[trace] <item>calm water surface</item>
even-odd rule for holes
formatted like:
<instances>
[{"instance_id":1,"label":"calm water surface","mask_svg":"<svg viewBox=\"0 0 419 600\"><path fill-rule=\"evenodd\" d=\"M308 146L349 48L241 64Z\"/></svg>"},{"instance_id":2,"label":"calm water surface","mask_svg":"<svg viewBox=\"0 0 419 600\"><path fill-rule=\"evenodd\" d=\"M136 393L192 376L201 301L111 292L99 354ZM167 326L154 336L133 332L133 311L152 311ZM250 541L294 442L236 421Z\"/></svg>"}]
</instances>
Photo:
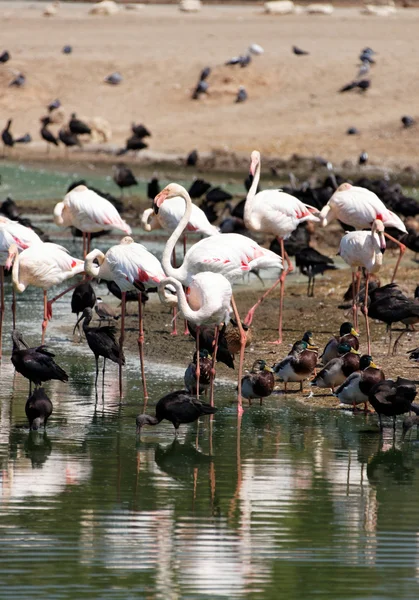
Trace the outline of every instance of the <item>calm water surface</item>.
<instances>
[{"instance_id":1,"label":"calm water surface","mask_svg":"<svg viewBox=\"0 0 419 600\"><path fill-rule=\"evenodd\" d=\"M137 356L129 356L123 402L119 404L116 365L109 365L103 395L94 396L94 360L85 345L69 339L62 321L71 319L67 300L57 303L47 339L71 377L68 384L52 382L46 386L55 408L46 433L28 432L24 410L28 383L12 371L8 338L0 371L0 531L0 598L107 598L116 599L273 598L417 598L419 586L419 549L417 500L419 489L417 436L402 444L398 434L394 445L390 429L385 431L383 441L378 434L375 419L300 406L293 398L277 396L266 401L264 407L252 406L238 423L234 402L234 386L223 381L217 389L215 419L182 427L177 441L170 423L144 429L139 441L135 435L135 415L143 410ZM152 412L156 401L170 390L182 387L183 369L148 364L150 400L146 410ZM38 343L41 293L29 290L20 298L18 324L32 344Z\"/></svg>"},{"instance_id":2,"label":"calm water surface","mask_svg":"<svg viewBox=\"0 0 419 600\"><path fill-rule=\"evenodd\" d=\"M15 375L9 360L11 346L8 334L5 338L5 354L0 366L0 598L97 599L260 599L374 599L419 598L418 444L415 432L405 444L386 429L383 439L378 435L375 418L299 406L294 398L277 395L245 411L242 421L237 421L234 384L219 382L215 404L220 408L213 419L183 427L176 441L171 424L165 422L154 428L145 428L139 440L135 434L135 416L143 409L137 356L128 356L123 401L119 403L116 365L109 365L104 389L96 396L94 386L94 360L85 344L69 338L70 300L64 297L54 306L54 318L48 328L47 340L71 378L68 384L53 382L45 385L55 408L45 433L28 432L24 409L28 385L21 376ZM39 343L43 293L30 287L18 300L18 324L32 345ZM152 412L158 399L170 390L182 388L184 368L147 364L150 398L146 411ZM98 243L106 249L119 235ZM80 242L68 248L76 255L80 254ZM10 331L9 316L4 331ZM160 252L160 244L150 250Z\"/></svg>"}]
</instances>

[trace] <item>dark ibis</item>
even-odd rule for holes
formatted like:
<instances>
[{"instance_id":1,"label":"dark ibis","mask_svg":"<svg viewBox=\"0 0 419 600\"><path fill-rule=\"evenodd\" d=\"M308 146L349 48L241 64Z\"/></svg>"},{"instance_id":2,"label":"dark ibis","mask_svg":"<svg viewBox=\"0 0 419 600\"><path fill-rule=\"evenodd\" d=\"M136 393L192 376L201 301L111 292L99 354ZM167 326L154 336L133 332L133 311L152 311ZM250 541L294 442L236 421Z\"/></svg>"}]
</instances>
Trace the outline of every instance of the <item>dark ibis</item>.
<instances>
[{"instance_id":1,"label":"dark ibis","mask_svg":"<svg viewBox=\"0 0 419 600\"><path fill-rule=\"evenodd\" d=\"M48 129L48 125L52 122L49 117L43 117L41 120L42 126L40 132L41 137L47 142L47 153L49 153L50 145L58 146L59 144L57 137Z\"/></svg>"},{"instance_id":2,"label":"dark ibis","mask_svg":"<svg viewBox=\"0 0 419 600\"><path fill-rule=\"evenodd\" d=\"M72 295L71 302L71 312L77 315L77 320L80 313L84 312L84 309L88 307L93 308L96 302L96 295L94 289L89 281L82 281L74 290Z\"/></svg>"},{"instance_id":3,"label":"dark ibis","mask_svg":"<svg viewBox=\"0 0 419 600\"><path fill-rule=\"evenodd\" d=\"M72 113L71 118L68 125L71 133L78 135L90 134L91 132L91 128L85 123L76 117L76 113Z\"/></svg>"},{"instance_id":4,"label":"dark ibis","mask_svg":"<svg viewBox=\"0 0 419 600\"><path fill-rule=\"evenodd\" d=\"M186 166L196 167L198 160L198 151L195 149L189 153L186 159Z\"/></svg>"},{"instance_id":5,"label":"dark ibis","mask_svg":"<svg viewBox=\"0 0 419 600\"><path fill-rule=\"evenodd\" d=\"M381 432L383 430L382 415L393 417L393 429L395 432L396 426L396 416L412 411L416 414L419 412L417 408L412 404L416 396L417 390L414 382L407 379L398 377L396 381L390 379L379 382L371 389L368 397L369 401L378 415Z\"/></svg>"},{"instance_id":6,"label":"dark ibis","mask_svg":"<svg viewBox=\"0 0 419 600\"><path fill-rule=\"evenodd\" d=\"M116 184L120 189L122 196L124 188L134 186L139 184L133 173L131 169L126 166L122 164L114 165L114 170L113 179Z\"/></svg>"},{"instance_id":7,"label":"dark ibis","mask_svg":"<svg viewBox=\"0 0 419 600\"><path fill-rule=\"evenodd\" d=\"M336 270L333 259L322 254L313 248L307 246L296 253L295 257L296 259L296 266L299 267L301 274L306 275L308 279L307 297L314 297L315 276L319 274L323 275L326 270Z\"/></svg>"},{"instance_id":8,"label":"dark ibis","mask_svg":"<svg viewBox=\"0 0 419 600\"><path fill-rule=\"evenodd\" d=\"M43 425L45 430L47 422L53 411L53 406L51 401L48 397L43 387L38 387L34 391L27 400L25 407L25 412L29 422L29 426L31 430L38 430Z\"/></svg>"},{"instance_id":9,"label":"dark ibis","mask_svg":"<svg viewBox=\"0 0 419 600\"><path fill-rule=\"evenodd\" d=\"M201 416L214 414L217 410L215 407L197 400L195 395L190 394L187 390L173 391L159 400L156 406L156 415L141 414L136 417L137 434L141 433L141 428L145 425L157 425L163 420L167 420L171 422L175 429L175 435L177 436L179 425L186 424L196 421Z\"/></svg>"},{"instance_id":10,"label":"dark ibis","mask_svg":"<svg viewBox=\"0 0 419 600\"><path fill-rule=\"evenodd\" d=\"M123 353L120 362L120 348L115 338L116 332L116 328L112 326L93 327L89 327L93 315L91 307L84 308L84 310L73 331L74 332L78 323L83 319L83 329L89 346L95 356L96 366L96 370L95 387L97 385L99 370L99 356L104 357L103 366L103 384L104 382L106 358L117 364L125 365L125 359Z\"/></svg>"},{"instance_id":11,"label":"dark ibis","mask_svg":"<svg viewBox=\"0 0 419 600\"><path fill-rule=\"evenodd\" d=\"M30 386L29 390L31 393L31 385L33 382L35 386L39 386L44 382L52 380L56 380L68 382L68 375L54 360L55 355L51 352L43 345L34 348L30 348L19 331L14 329L12 333L13 348L11 360L17 372L18 372L30 381ZM23 349L20 348L23 344Z\"/></svg>"},{"instance_id":12,"label":"dark ibis","mask_svg":"<svg viewBox=\"0 0 419 600\"><path fill-rule=\"evenodd\" d=\"M151 137L151 133L150 132L146 127L145 125L132 123L131 128L131 130L133 134L136 138L142 139L145 137Z\"/></svg>"},{"instance_id":13,"label":"dark ibis","mask_svg":"<svg viewBox=\"0 0 419 600\"><path fill-rule=\"evenodd\" d=\"M10 128L12 123L12 119L8 119L6 126L3 130L1 136L2 134L2 139L4 147L4 151L6 146L11 147L13 147L14 143L14 140L12 135L10 131ZM3 155L4 157L4 152Z\"/></svg>"}]
</instances>

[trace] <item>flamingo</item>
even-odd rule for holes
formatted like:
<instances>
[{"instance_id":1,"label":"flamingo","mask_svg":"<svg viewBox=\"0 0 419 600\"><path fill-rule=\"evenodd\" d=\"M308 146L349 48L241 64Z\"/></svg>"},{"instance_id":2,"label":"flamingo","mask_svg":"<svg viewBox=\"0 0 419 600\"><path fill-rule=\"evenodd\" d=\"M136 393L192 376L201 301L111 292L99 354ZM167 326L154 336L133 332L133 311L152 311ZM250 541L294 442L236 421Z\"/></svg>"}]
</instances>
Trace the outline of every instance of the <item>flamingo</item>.
<instances>
[{"instance_id":1,"label":"flamingo","mask_svg":"<svg viewBox=\"0 0 419 600\"><path fill-rule=\"evenodd\" d=\"M146 209L143 213L141 221L142 226L145 231L151 231L160 228L173 232L183 216L185 211L185 201L181 196L172 198L163 204L157 212L153 209ZM185 231L197 233L206 236L212 236L220 233L217 227L213 226L208 220L204 212L196 205L192 203L192 210L190 218ZM176 324L176 306L173 308L174 314L172 335L177 335ZM183 234L183 251L184 257L186 252L186 233ZM173 262L176 267L175 247L173 250ZM186 322L185 323L185 334L189 333Z\"/></svg>"},{"instance_id":2,"label":"flamingo","mask_svg":"<svg viewBox=\"0 0 419 600\"><path fill-rule=\"evenodd\" d=\"M141 369L141 374L145 400L148 399L144 367L144 357L143 353L144 347L143 310L141 298L142 290L158 285L166 276L159 260L142 245L135 242L131 237L127 236L121 240L120 244L112 246L105 254L96 248L86 256L84 266L86 273L93 277L115 282L121 290L122 295L120 347L119 378L120 396L122 396L122 362L125 322L126 292L136 289L138 293L139 321L139 334L138 341ZM96 259L99 264L94 263Z\"/></svg>"},{"instance_id":3,"label":"flamingo","mask_svg":"<svg viewBox=\"0 0 419 600\"><path fill-rule=\"evenodd\" d=\"M90 233L105 230L117 229L127 234L131 234L131 229L127 223L122 219L114 206L107 200L83 185L79 185L65 195L64 201L57 203L53 210L54 218L54 222L59 226L74 226L83 232L83 246L84 258L90 250Z\"/></svg>"},{"instance_id":4,"label":"flamingo","mask_svg":"<svg viewBox=\"0 0 419 600\"><path fill-rule=\"evenodd\" d=\"M319 218L314 215L315 208L305 204L293 196L278 190L266 190L256 193L260 179L261 163L260 153L255 150L251 155L250 173L253 177L253 181L247 195L244 212L244 221L247 228L253 231L276 235L281 248L282 265L287 261L287 269L282 270L280 277L261 297L258 301L249 311L245 320L246 326L251 324L255 310L275 287L280 283L280 301L278 335L277 344L282 343L283 302L285 287L285 277L294 269L284 246L284 238L289 236L300 224L309 221L318 222Z\"/></svg>"},{"instance_id":5,"label":"flamingo","mask_svg":"<svg viewBox=\"0 0 419 600\"><path fill-rule=\"evenodd\" d=\"M383 203L376 194L365 188L354 186L348 183L343 183L337 189L327 203L322 209L319 214L323 228L335 218L350 226L360 229L370 228L374 220L378 219L382 221L385 227L393 227L407 234L406 227L400 218L394 213L386 208ZM406 246L388 234L384 232L385 237L386 237L398 245L400 249L400 253L393 273L392 282L394 281L400 262L406 250Z\"/></svg>"},{"instance_id":6,"label":"flamingo","mask_svg":"<svg viewBox=\"0 0 419 600\"><path fill-rule=\"evenodd\" d=\"M172 277L167 278L160 282L159 289L163 290L166 285L170 284L174 286L176 291L179 311L183 314L184 318L196 326L196 347L197 357L199 357L199 340L200 326L205 324L216 325L214 340L214 348L212 352L212 367L210 387L210 405L214 406L214 383L216 358L220 325L229 321L230 317L232 292L231 284L222 274L203 271L192 276L186 294L180 281ZM200 362L198 358L196 366L197 396L199 397Z\"/></svg>"},{"instance_id":7,"label":"flamingo","mask_svg":"<svg viewBox=\"0 0 419 600\"><path fill-rule=\"evenodd\" d=\"M2 355L2 335L3 321L5 309L4 294L4 267L9 257L10 246L15 243L19 251L26 249L34 243L42 243L40 238L33 230L5 217L0 217L0 285L1 289L0 292L1 296L0 307L0 360ZM12 313L13 315L13 330L16 324L15 305L15 293L13 289Z\"/></svg>"},{"instance_id":8,"label":"flamingo","mask_svg":"<svg viewBox=\"0 0 419 600\"><path fill-rule=\"evenodd\" d=\"M371 354L370 334L368 316L368 286L370 273L374 273L378 272L382 265L383 259L383 252L385 251L386 245L384 234L384 225L381 219L374 219L370 232L366 231L355 231L347 233L341 240L338 253L347 264L352 268L353 292L353 301L354 321L357 315L356 295L355 291L354 272L363 266L366 271L365 288L363 311L366 320L367 342L368 346L367 355Z\"/></svg>"},{"instance_id":9,"label":"flamingo","mask_svg":"<svg viewBox=\"0 0 419 600\"><path fill-rule=\"evenodd\" d=\"M75 288L77 284L71 286L48 302L47 297L47 290L53 286L58 285L84 271L84 261L72 257L65 248L56 244L39 242L32 245L24 250L19 254L18 246L13 243L9 249L9 256L5 266L10 269L13 263L12 278L14 287L17 292L23 293L29 284L44 290L44 317L42 325L42 344L44 344L47 325L52 316L52 304L69 291Z\"/></svg>"},{"instance_id":10,"label":"flamingo","mask_svg":"<svg viewBox=\"0 0 419 600\"><path fill-rule=\"evenodd\" d=\"M202 271L209 271L222 274L231 282L242 277L243 273L264 268L282 268L282 259L270 250L261 247L253 240L239 234L231 233L208 237L199 241L188 250L180 267L174 268L171 263L172 250L188 223L192 210L192 201L186 189L175 183L171 183L154 198L154 205L159 209L166 200L180 195L185 200L185 213L167 242L163 253L162 262L163 268L167 276L175 278L184 285L188 286L193 275ZM242 414L241 382L246 335L243 329L235 301L232 295L231 303L240 333L241 343L238 380L238 412Z\"/></svg>"}]
</instances>

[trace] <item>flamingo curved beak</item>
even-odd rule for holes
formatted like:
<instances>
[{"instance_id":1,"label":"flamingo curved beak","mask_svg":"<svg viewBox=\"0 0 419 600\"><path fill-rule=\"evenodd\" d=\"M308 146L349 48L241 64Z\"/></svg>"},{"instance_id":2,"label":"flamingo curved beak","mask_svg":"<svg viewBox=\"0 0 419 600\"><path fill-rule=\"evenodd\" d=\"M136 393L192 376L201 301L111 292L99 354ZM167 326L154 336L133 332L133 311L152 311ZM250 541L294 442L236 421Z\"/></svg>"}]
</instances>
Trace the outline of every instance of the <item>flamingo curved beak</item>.
<instances>
[{"instance_id":1,"label":"flamingo curved beak","mask_svg":"<svg viewBox=\"0 0 419 600\"><path fill-rule=\"evenodd\" d=\"M153 208L155 213L158 214L158 211L161 205L167 198L169 194L169 192L167 189L163 189L154 199L153 204Z\"/></svg>"}]
</instances>

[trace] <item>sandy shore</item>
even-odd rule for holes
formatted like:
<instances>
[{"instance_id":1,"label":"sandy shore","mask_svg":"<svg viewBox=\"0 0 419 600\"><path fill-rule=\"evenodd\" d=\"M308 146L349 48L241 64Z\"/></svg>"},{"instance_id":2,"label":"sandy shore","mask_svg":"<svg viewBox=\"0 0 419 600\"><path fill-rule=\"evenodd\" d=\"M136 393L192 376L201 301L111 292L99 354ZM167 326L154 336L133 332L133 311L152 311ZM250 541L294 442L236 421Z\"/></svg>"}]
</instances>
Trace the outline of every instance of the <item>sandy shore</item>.
<instances>
[{"instance_id":1,"label":"sandy shore","mask_svg":"<svg viewBox=\"0 0 419 600\"><path fill-rule=\"evenodd\" d=\"M45 105L58 96L68 115L74 110L82 117L101 116L109 122L113 131L112 143L116 148L127 138L131 121L144 121L154 134L150 142L153 153L179 156L196 147L203 152L231 152L245 157L256 146L266 155L287 158L296 153L307 156L323 155L338 165L346 160L355 161L361 151L367 150L373 164L393 166L417 165L417 130L402 130L400 119L405 113L417 117L419 86L415 57L419 54L419 9L400 9L392 18L364 17L358 9L337 9L331 17L300 15L277 17L262 14L261 7L206 6L201 13L185 15L173 5L145 6L136 10L123 10L115 17L95 17L87 15L89 6L82 3L62 5L56 17L46 18L41 15L46 3L1 2L0 9L2 23L2 47L9 49L13 59L0 68L0 113L2 122L12 116L14 135L31 132L35 142L18 153L23 156L46 151L39 137L39 117L45 113ZM371 72L371 88L364 96L356 93L340 94L336 91L356 76L359 50L370 45L378 52L377 61ZM266 52L245 69L222 66L227 58L244 52L252 41L261 44ZM197 102L190 101L190 94L201 69L208 65L214 68L209 80L211 94ZM20 89L6 87L17 70L27 75L27 85ZM115 70L122 72L124 83L114 87L104 84L103 77ZM249 99L245 104L234 104L235 95L240 84L247 88ZM291 51L293 43L311 52L309 57L296 57ZM346 136L348 126L356 126L362 133L358 136ZM73 53L65 56L60 50L66 44L73 45ZM54 156L63 157L63 150L53 148Z\"/></svg>"}]
</instances>

